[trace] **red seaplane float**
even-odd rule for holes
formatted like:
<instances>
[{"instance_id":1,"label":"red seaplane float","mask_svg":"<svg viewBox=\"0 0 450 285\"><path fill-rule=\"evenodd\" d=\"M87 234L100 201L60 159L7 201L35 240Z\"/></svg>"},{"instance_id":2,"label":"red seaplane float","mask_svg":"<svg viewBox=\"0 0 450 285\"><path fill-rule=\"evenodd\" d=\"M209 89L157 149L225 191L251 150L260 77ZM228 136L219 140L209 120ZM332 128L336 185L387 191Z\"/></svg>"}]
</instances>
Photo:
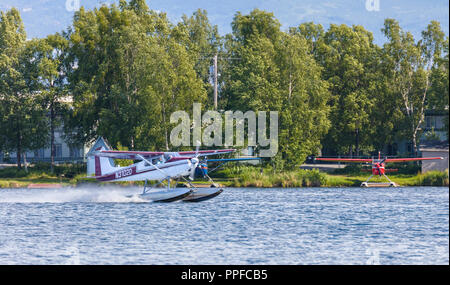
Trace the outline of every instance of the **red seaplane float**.
<instances>
[{"instance_id":1,"label":"red seaplane float","mask_svg":"<svg viewBox=\"0 0 450 285\"><path fill-rule=\"evenodd\" d=\"M94 178L99 181L105 182L124 181L145 181L143 192L138 196L142 199L157 202L170 202L181 200L188 202L197 202L210 199L220 194L223 190L216 185L203 169L204 167L200 161L201 157L224 154L234 152L234 149L206 150L186 151L176 152L142 151L118 151L107 149L103 146L94 150L88 159L87 168L87 174L89 178ZM199 172L200 167L203 176L208 178L211 183L210 187L197 188L190 182L195 179L195 174ZM124 159L138 161L130 165L123 167L115 165L113 159ZM167 189L163 190L159 187L165 180L167 183ZM177 187L179 180L186 182L182 187ZM147 181L158 181L153 185L149 186ZM175 180L174 187L170 184Z\"/></svg>"},{"instance_id":2,"label":"red seaplane float","mask_svg":"<svg viewBox=\"0 0 450 285\"><path fill-rule=\"evenodd\" d=\"M394 187L399 186L394 182L389 179L385 173L391 169L385 169L385 164L388 163L400 162L417 161L430 160L443 159L443 157L437 157L415 158L388 158L386 157L382 159L379 151L378 159L363 159L341 158L326 158L320 157L314 159L321 161L346 162L355 163L371 163L372 167L372 173L366 181L362 182L361 187L380 186L387 186ZM383 176L390 182L386 183L369 183L369 180L375 175Z\"/></svg>"}]
</instances>

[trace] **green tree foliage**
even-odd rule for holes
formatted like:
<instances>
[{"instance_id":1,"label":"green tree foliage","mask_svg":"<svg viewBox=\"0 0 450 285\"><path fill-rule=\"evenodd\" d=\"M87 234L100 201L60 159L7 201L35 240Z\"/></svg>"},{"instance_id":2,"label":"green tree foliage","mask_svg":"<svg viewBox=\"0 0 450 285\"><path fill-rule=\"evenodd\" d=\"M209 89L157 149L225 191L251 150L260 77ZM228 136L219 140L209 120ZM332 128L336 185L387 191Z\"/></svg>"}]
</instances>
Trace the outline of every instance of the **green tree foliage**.
<instances>
[{"instance_id":1,"label":"green tree foliage","mask_svg":"<svg viewBox=\"0 0 450 285\"><path fill-rule=\"evenodd\" d=\"M66 60L69 43L62 35L57 33L44 39L37 41L36 52L36 60L38 60L39 88L44 101L45 107L48 111L50 135L51 165L51 170L53 173L55 152L55 129L61 127L62 119L68 106L67 103L69 96L67 89L67 75Z\"/></svg>"},{"instance_id":2,"label":"green tree foliage","mask_svg":"<svg viewBox=\"0 0 450 285\"><path fill-rule=\"evenodd\" d=\"M233 35L227 38L226 46L229 57L238 58L231 66L225 75L225 90L228 104L227 109L235 110L279 111L279 154L273 159L280 166L292 167L304 161L307 155L318 151L321 139L328 129L329 125L327 117L328 109L326 105L329 94L326 83L321 78L321 68L315 62L306 38L299 34L290 34L281 32L279 22L269 13L255 9L248 15L237 14L232 24L233 30Z\"/></svg>"},{"instance_id":3,"label":"green tree foliage","mask_svg":"<svg viewBox=\"0 0 450 285\"><path fill-rule=\"evenodd\" d=\"M303 163L307 156L311 154L316 154L321 147L320 143L330 126L328 117L330 109L327 104L330 95L327 82L322 79L322 69L315 61L310 52L310 46L302 35L283 34L281 41L279 42L277 63L280 67L280 86L283 105L280 111L281 116L280 125L280 149L283 160L289 166L293 166Z\"/></svg>"},{"instance_id":4,"label":"green tree foliage","mask_svg":"<svg viewBox=\"0 0 450 285\"><path fill-rule=\"evenodd\" d=\"M118 8L113 5L109 7L103 6L92 11L86 11L82 8L75 15L73 29L69 34L71 45L72 72L69 78L74 100L73 110L67 125L69 129L74 128L78 129L73 138L78 141L85 142L94 139L98 134L107 137L114 147L119 143L126 147L153 148L157 147L169 149L170 115L175 110L192 108L192 102L205 100L206 94L201 81L195 72L193 58L189 56L185 46L170 35L173 28L164 13L157 13L148 9L144 1L132 1L128 4L123 0Z\"/></svg>"},{"instance_id":5,"label":"green tree foliage","mask_svg":"<svg viewBox=\"0 0 450 285\"><path fill-rule=\"evenodd\" d=\"M448 115L444 119L444 124L446 131L447 141L449 137L449 118L448 114L449 98L449 40L448 35L443 43L442 49L443 48L441 56L435 59L436 63L431 72L431 84L427 101L427 110L435 110L442 111Z\"/></svg>"},{"instance_id":6,"label":"green tree foliage","mask_svg":"<svg viewBox=\"0 0 450 285\"><path fill-rule=\"evenodd\" d=\"M0 131L0 150L7 151L15 151L17 158L17 167L21 168L22 155L28 150L36 149L45 146L47 137L46 110L43 105L42 95L38 91L39 72L38 67L39 61L37 57L37 53L39 41L35 40L26 41L26 36L21 18L18 11L14 8L6 12L1 12L0 17Z\"/></svg>"},{"instance_id":7,"label":"green tree foliage","mask_svg":"<svg viewBox=\"0 0 450 285\"><path fill-rule=\"evenodd\" d=\"M431 83L429 95L427 99L427 105L428 109L432 109L441 110L448 106L449 102L449 40L446 36L443 46L442 56L435 58L436 64L432 70L431 79Z\"/></svg>"},{"instance_id":8,"label":"green tree foliage","mask_svg":"<svg viewBox=\"0 0 450 285\"><path fill-rule=\"evenodd\" d=\"M411 33L403 31L396 20L386 19L382 30L388 41L381 47L374 44L372 34L361 26L331 25L326 31L321 25L309 22L282 32L280 22L270 13L256 9L245 15L238 12L231 23L232 33L220 37L216 26L211 25L205 10L197 10L190 16L184 15L176 26L167 19L167 15L149 9L145 0L120 0L118 5L105 5L92 10L81 9L74 14L73 22L67 31L39 39L27 40L18 10L13 9L0 14L0 151L17 152L19 168L23 152L47 146L49 136L51 150L54 143L54 130L62 124L60 117L64 116L64 128L69 143L76 144L89 142L100 136L107 137L112 146L127 149L170 149L169 134L174 126L170 122L170 114L182 110L192 114L193 102L199 102L211 110L213 89L211 82L212 58L217 54L219 58L219 109L238 111L279 111L279 152L271 161L278 168L295 166L302 163L308 155L317 153L321 145L328 154L359 154L382 149L400 139L410 140L416 149L426 109L448 113L448 61L448 40L438 22L432 21L422 33L421 39L416 42ZM71 105L65 106L67 95Z\"/></svg>"},{"instance_id":9,"label":"green tree foliage","mask_svg":"<svg viewBox=\"0 0 450 285\"><path fill-rule=\"evenodd\" d=\"M331 95L329 102L331 127L324 141L324 147L331 153L348 153L352 155L353 149L358 156L360 149L371 150L372 123L371 115L374 104L376 75L377 61L377 47L373 42L373 35L360 26L333 25L324 33L321 26L308 23L299 26L297 32L305 36L309 42L316 59L323 68L322 78L328 82Z\"/></svg>"},{"instance_id":10,"label":"green tree foliage","mask_svg":"<svg viewBox=\"0 0 450 285\"><path fill-rule=\"evenodd\" d=\"M310 47L310 51L316 58L318 61L319 57L318 59L317 47L322 39L324 34L324 30L322 25L320 24L315 24L312 22L307 22L299 25L298 27L294 28L295 27L290 28L290 33L293 34L301 34L307 41Z\"/></svg>"},{"instance_id":11,"label":"green tree foliage","mask_svg":"<svg viewBox=\"0 0 450 285\"><path fill-rule=\"evenodd\" d=\"M400 135L412 141L413 153L417 155L418 143L418 138L421 132L421 127L423 122L427 99L433 84L433 72L435 75L440 71L439 63L443 61L444 54L445 36L440 27L438 22L432 21L422 33L422 39L416 42L411 33L403 31L397 21L393 19L386 19L384 25L383 31L388 40L383 47L383 59L386 66L385 71L389 78L388 85L393 95L391 104L395 105L403 114L403 120L399 122L400 127L399 131ZM445 98L445 89L443 94L436 94L434 98L442 96ZM445 81L445 75L441 80Z\"/></svg>"},{"instance_id":12,"label":"green tree foliage","mask_svg":"<svg viewBox=\"0 0 450 285\"><path fill-rule=\"evenodd\" d=\"M182 19L172 31L172 36L176 37L179 42L184 44L191 59L195 63L194 68L198 76L203 82L205 90L207 90L209 101L208 100L209 106L213 106L213 87L211 83L211 71L213 57L219 53L219 49L222 43L222 40L219 34L217 25L212 26L209 21L206 10L197 9L190 18L189 16L183 14Z\"/></svg>"}]
</instances>

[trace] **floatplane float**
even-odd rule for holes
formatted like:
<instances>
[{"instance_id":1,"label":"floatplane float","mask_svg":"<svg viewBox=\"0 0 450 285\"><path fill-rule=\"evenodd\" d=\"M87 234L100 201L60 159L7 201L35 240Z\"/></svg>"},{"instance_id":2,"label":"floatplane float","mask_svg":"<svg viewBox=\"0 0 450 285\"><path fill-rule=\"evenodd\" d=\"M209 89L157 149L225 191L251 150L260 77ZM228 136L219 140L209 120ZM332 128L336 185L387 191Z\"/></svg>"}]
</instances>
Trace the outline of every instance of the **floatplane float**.
<instances>
[{"instance_id":1,"label":"floatplane float","mask_svg":"<svg viewBox=\"0 0 450 285\"><path fill-rule=\"evenodd\" d=\"M143 192L138 195L139 198L156 202L171 202L179 200L187 202L195 202L204 201L215 197L224 191L208 176L206 161L207 156L231 153L236 149L201 150L192 151L170 152L148 151L120 151L107 149L102 145L89 155L93 158L88 159L88 177L104 182L125 181L145 181ZM191 183L195 178L196 173L208 178L211 187L196 187ZM112 159L124 159L138 161L130 165L123 167L115 166ZM158 186L162 185L165 181L168 187L163 191ZM249 160L244 158L238 159L224 159L224 161ZM148 181L158 181L152 185L148 185ZM180 181L186 183L181 183L182 187L178 187ZM200 158L206 159L200 162ZM215 159L214 161L220 161L220 159Z\"/></svg>"},{"instance_id":2,"label":"floatplane float","mask_svg":"<svg viewBox=\"0 0 450 285\"><path fill-rule=\"evenodd\" d=\"M378 155L378 159L363 159L341 158L322 158L324 157L315 158L315 160L324 161L346 162L361 163L371 163L372 167L372 173L367 180L361 183L361 187L382 187L386 186L391 187L395 187L399 185L392 181L391 181L385 173L390 172L396 171L393 169L385 169L385 163L396 162L419 161L428 160L445 159L442 157L433 157L411 158L381 158L381 154L379 151ZM380 177L384 176L389 182L383 183L370 183L369 181L374 175L379 175Z\"/></svg>"}]
</instances>

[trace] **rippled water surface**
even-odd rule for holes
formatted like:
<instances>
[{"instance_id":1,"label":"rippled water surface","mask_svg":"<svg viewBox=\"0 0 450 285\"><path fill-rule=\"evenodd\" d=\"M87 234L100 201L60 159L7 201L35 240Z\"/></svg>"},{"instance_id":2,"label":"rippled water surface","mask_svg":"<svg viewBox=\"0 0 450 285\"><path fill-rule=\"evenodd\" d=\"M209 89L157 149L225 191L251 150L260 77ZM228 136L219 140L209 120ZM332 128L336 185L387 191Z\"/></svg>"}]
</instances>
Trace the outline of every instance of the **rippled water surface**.
<instances>
[{"instance_id":1,"label":"rippled water surface","mask_svg":"<svg viewBox=\"0 0 450 285\"><path fill-rule=\"evenodd\" d=\"M165 204L148 202L124 196L139 192L139 188L76 188L45 190L39 189L0 189L0 264L369 264L449 264L449 189L441 187L406 187L402 188L313 188L287 189L227 188L220 196L208 201L197 203L174 202Z\"/></svg>"}]
</instances>

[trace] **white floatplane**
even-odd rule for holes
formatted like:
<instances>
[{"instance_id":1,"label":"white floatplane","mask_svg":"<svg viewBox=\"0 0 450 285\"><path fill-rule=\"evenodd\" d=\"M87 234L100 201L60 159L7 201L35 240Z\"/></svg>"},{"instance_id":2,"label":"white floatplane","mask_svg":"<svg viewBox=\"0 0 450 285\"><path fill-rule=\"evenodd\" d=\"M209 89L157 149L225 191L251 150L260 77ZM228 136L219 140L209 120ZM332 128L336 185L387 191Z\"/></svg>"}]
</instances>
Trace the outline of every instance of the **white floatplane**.
<instances>
[{"instance_id":1,"label":"white floatplane","mask_svg":"<svg viewBox=\"0 0 450 285\"><path fill-rule=\"evenodd\" d=\"M121 181L145 181L143 192L139 196L140 198L157 202L170 202L180 200L188 202L196 202L210 199L220 194L223 190L215 185L209 176L208 177L212 183L210 188L197 188L190 181L194 180L196 169L201 167L199 164L199 158L214 155L224 154L234 152L234 149L209 150L183 151L179 152L137 151L116 151L107 149L103 146L94 150L88 159L88 177L104 182ZM138 162L132 164L124 167L114 165L112 159L121 159L138 160ZM167 187L164 191L156 187L165 181L167 182ZM176 187L178 180L184 180L187 187ZM151 186L148 185L148 181L159 181ZM171 185L171 181L176 181L173 186Z\"/></svg>"}]
</instances>

